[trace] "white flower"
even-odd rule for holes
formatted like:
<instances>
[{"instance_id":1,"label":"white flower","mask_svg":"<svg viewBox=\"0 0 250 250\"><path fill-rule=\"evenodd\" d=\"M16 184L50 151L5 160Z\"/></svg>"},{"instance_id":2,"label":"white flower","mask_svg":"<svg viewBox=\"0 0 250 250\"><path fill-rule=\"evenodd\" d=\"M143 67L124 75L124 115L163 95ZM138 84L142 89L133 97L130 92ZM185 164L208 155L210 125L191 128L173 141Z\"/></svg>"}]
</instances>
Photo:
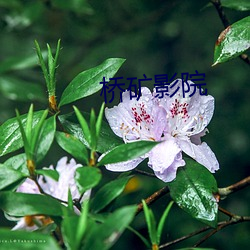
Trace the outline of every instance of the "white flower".
<instances>
[{"instance_id":1,"label":"white flower","mask_svg":"<svg viewBox=\"0 0 250 250\"><path fill-rule=\"evenodd\" d=\"M163 100L155 97L155 93L151 94L150 90L146 87L142 87L142 95L138 102L134 99L130 100L130 96L128 91L123 93L123 102L113 108L104 110L106 117L112 129L117 136L122 137L125 143L140 140L144 140L163 141L156 146L147 154L133 160L114 164L107 164L106 168L112 171L127 171L133 169L146 158L150 158L148 164L154 171L157 177L166 182L172 181L176 176L177 168L185 165L185 161L182 158L182 151L213 172L219 168L218 162L214 154L205 142L201 143L200 137L206 134L206 128L212 117L214 109L214 99L211 95L203 96L196 92L192 97L182 98L180 92L171 98L166 96ZM178 80L176 87L181 84L181 80Z\"/></svg>"},{"instance_id":2,"label":"white flower","mask_svg":"<svg viewBox=\"0 0 250 250\"><path fill-rule=\"evenodd\" d=\"M46 176L40 176L38 179L38 183L45 193L63 201L68 201L68 190L70 190L73 199L77 199L81 196L77 188L76 183L74 179L75 172L78 167L81 167L81 165L76 163L74 159L71 159L67 164L67 157L64 157L59 160L55 169L52 165L48 168L43 169L48 169L55 170L59 173L59 177L58 181ZM49 217L41 216L25 216L20 219L17 224L12 230L20 230L20 229L29 231L33 231L39 228L36 224L39 224L40 226L45 225L52 222ZM41 194L35 182L28 178L15 190L18 192L24 193ZM90 189L84 193L84 194L80 202L90 197ZM77 214L78 211L75 210ZM34 222L37 221L35 225Z\"/></svg>"}]
</instances>

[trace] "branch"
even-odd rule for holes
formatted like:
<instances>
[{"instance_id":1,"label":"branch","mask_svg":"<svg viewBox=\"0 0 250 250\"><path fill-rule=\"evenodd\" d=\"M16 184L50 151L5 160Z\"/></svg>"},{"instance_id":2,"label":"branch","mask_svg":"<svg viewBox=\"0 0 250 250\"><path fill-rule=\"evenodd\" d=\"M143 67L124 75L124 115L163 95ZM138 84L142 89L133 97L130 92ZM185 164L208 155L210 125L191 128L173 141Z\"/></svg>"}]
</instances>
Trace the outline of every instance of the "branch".
<instances>
[{"instance_id":1,"label":"branch","mask_svg":"<svg viewBox=\"0 0 250 250\"><path fill-rule=\"evenodd\" d=\"M142 175L143 175L156 178L155 174L143 171L138 169L134 169L134 172L136 172Z\"/></svg>"},{"instance_id":2,"label":"branch","mask_svg":"<svg viewBox=\"0 0 250 250\"><path fill-rule=\"evenodd\" d=\"M250 221L250 217L248 216L239 216L235 215L230 221L227 221L221 222L219 226L215 229L210 232L206 235L193 246L193 247L197 247L198 246L208 239L210 237L219 231L226 227L230 225L237 224L243 222L245 222Z\"/></svg>"},{"instance_id":3,"label":"branch","mask_svg":"<svg viewBox=\"0 0 250 250\"><path fill-rule=\"evenodd\" d=\"M228 28L226 27L230 26L230 23L222 7L220 0L211 0L211 2L215 7L224 26L224 28ZM247 54L241 54L239 57L245 62L249 65L250 65L250 60Z\"/></svg>"},{"instance_id":4,"label":"branch","mask_svg":"<svg viewBox=\"0 0 250 250\"><path fill-rule=\"evenodd\" d=\"M234 192L238 191L250 185L250 176L247 177L236 183L224 188L219 188L218 191L219 195L223 198L224 198L230 194Z\"/></svg>"},{"instance_id":5,"label":"branch","mask_svg":"<svg viewBox=\"0 0 250 250\"><path fill-rule=\"evenodd\" d=\"M147 198L145 200L146 204L149 205L151 204L166 194L169 193L169 189L166 185L166 187L164 187L157 191ZM140 213L143 209L143 205L141 202L139 205L138 203L137 210L136 214Z\"/></svg>"},{"instance_id":6,"label":"branch","mask_svg":"<svg viewBox=\"0 0 250 250\"><path fill-rule=\"evenodd\" d=\"M217 232L226 227L233 224L238 224L238 223L250 221L250 217L245 216L245 217L234 215L230 221L225 221L218 223L218 227L210 232L199 241L193 246L195 247L199 245L205 241L207 239ZM159 246L159 249L162 248L168 247L172 245L176 244L187 239L199 234L212 229L212 227L208 226L207 226L189 234L174 240L167 243L163 244Z\"/></svg>"}]
</instances>

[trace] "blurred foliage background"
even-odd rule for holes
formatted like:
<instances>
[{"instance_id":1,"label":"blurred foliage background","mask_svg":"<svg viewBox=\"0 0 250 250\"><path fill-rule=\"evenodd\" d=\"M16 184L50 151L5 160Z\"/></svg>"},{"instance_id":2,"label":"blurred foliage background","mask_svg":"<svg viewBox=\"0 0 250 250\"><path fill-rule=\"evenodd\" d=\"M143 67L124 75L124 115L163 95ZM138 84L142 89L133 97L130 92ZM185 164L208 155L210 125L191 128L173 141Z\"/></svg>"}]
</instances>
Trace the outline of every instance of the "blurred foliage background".
<instances>
[{"instance_id":1,"label":"blurred foliage background","mask_svg":"<svg viewBox=\"0 0 250 250\"><path fill-rule=\"evenodd\" d=\"M214 116L208 128L210 132L204 139L214 151L220 163L220 169L215 175L219 187L227 186L240 180L250 174L249 145L250 136L249 127L250 122L249 101L250 92L249 81L249 66L237 58L227 63L212 67L214 44L223 27L215 9L211 6L204 8L208 2L204 0L187 1L175 0L156 1L150 0L124 0L108 1L88 0L0 0L0 115L0 124L15 115L15 107L22 113L26 113L31 102L35 103L35 110L46 108L46 90L41 70L38 65L34 45L35 38L45 51L47 42L55 49L58 38L62 40L62 48L59 58L59 67L57 73L57 97L60 98L62 92L69 82L81 71L96 66L107 58L116 57L126 58L126 62L116 76L143 78L144 73L148 78L158 74L180 75L184 72L194 73L196 69L201 73L205 73L208 93L215 97L216 104ZM219 249L248 249L250 225L246 223L226 228L202 245ZM195 221L176 206L170 212L162 242L166 242L205 226ZM164 185L159 179L138 176L128 188L126 193L118 200L114 206L139 202ZM249 192L244 190L230 196L220 205L235 214L250 215ZM126 232L112 249L145 249L136 236ZM98 111L103 99L99 93L76 103L79 109L89 112L92 106ZM40 167L55 164L64 153L55 143ZM152 206L158 218L169 202L169 198L163 197ZM232 23L250 14L249 12L239 12L227 9L226 13ZM147 234L143 213L135 219L134 225L139 231ZM106 180L115 178L118 174L103 170ZM190 245L200 238L196 238L178 245L178 247ZM62 108L61 113L71 112L73 107L69 105ZM2 215L1 225L13 226ZM107 105L111 107L118 104L118 92L115 101ZM153 81L145 85L153 89ZM140 168L147 170L145 162ZM227 219L223 215L219 219Z\"/></svg>"}]
</instances>

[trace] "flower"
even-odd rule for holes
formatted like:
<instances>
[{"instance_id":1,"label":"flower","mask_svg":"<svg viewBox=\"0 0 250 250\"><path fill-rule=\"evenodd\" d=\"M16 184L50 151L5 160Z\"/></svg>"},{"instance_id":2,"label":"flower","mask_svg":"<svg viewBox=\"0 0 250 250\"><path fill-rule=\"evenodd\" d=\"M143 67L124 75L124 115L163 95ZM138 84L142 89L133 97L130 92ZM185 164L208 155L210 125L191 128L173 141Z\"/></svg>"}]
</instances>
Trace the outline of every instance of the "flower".
<instances>
[{"instance_id":1,"label":"flower","mask_svg":"<svg viewBox=\"0 0 250 250\"><path fill-rule=\"evenodd\" d=\"M117 136L122 137L125 143L129 143L133 141L144 140L163 141L156 146L148 153L140 157L133 160L114 164L107 164L106 169L113 171L127 171L133 169L146 158L149 158L148 166L153 169L156 176L165 182L169 182L175 179L178 168L186 164L182 157L182 151L213 172L219 168L218 162L214 154L207 144L200 139L207 131L206 127L210 121L212 117L214 109L214 99L211 95L203 96L196 93L191 97L183 98L179 92L172 97L166 97L162 99L156 98L156 93L151 94L150 90L146 87L142 87L142 95L138 102L134 99L130 100L130 95L128 91L123 93L123 102L112 108L104 110L106 117L112 129ZM181 86L182 80L178 79L175 87ZM189 81L189 85L193 83Z\"/></svg>"},{"instance_id":2,"label":"flower","mask_svg":"<svg viewBox=\"0 0 250 250\"><path fill-rule=\"evenodd\" d=\"M76 163L74 159L72 159L67 163L67 157L64 157L59 160L55 169L52 165L48 168L43 168L45 169L56 170L59 174L58 181L46 176L40 176L38 179L38 183L45 193L63 201L68 201L68 190L70 190L73 199L77 199L81 196L77 188L76 183L74 179L74 175L77 168L82 166ZM41 216L25 216L20 219L17 224L12 230L22 230L33 231L38 229L38 225L42 226L51 223L52 221L49 217ZM15 190L22 193L41 194L35 182L28 178ZM90 190L85 192L80 202L90 197Z\"/></svg>"}]
</instances>

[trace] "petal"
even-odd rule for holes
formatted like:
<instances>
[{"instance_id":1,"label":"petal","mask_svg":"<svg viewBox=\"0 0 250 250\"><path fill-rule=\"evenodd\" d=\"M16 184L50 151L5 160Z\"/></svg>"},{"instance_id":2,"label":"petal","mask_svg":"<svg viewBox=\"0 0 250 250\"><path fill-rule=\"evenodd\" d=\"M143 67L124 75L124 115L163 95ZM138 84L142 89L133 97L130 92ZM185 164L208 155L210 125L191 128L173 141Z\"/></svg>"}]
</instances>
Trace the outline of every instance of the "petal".
<instances>
[{"instance_id":1,"label":"petal","mask_svg":"<svg viewBox=\"0 0 250 250\"><path fill-rule=\"evenodd\" d=\"M38 194L40 194L40 192L35 182L32 180L28 178L17 188L17 190L15 191L22 193Z\"/></svg>"},{"instance_id":2,"label":"petal","mask_svg":"<svg viewBox=\"0 0 250 250\"><path fill-rule=\"evenodd\" d=\"M170 132L173 136L178 135L184 135L189 136L197 134L204 130L209 123L212 117L214 110L214 98L210 95L200 95L198 88L194 95L190 97L189 96L193 90L193 86L190 86L190 92L185 94L185 98L183 98L182 87L182 79L178 79L170 84L170 95L179 87L178 92L171 97L166 97L159 100L159 105L163 106L166 109L169 122ZM171 85L177 81L176 85L171 89ZM188 80L189 85L194 83Z\"/></svg>"},{"instance_id":3,"label":"petal","mask_svg":"<svg viewBox=\"0 0 250 250\"><path fill-rule=\"evenodd\" d=\"M35 231L35 230L39 228L36 225L30 226L27 225L25 221L25 219L23 216L11 230L13 231L17 230L30 231Z\"/></svg>"},{"instance_id":4,"label":"petal","mask_svg":"<svg viewBox=\"0 0 250 250\"><path fill-rule=\"evenodd\" d=\"M125 142L137 140L141 139L145 139L150 140L155 138L162 134L164 127L166 123L166 114L164 109L159 107L148 88L142 86L142 95L138 101L135 99L130 100L129 91L123 92L123 102L116 106L110 109L105 109L105 114L108 121L114 133L120 137L122 137ZM163 123L159 123L160 120Z\"/></svg>"},{"instance_id":5,"label":"petal","mask_svg":"<svg viewBox=\"0 0 250 250\"><path fill-rule=\"evenodd\" d=\"M68 190L70 189L72 196L73 199L79 198L80 194L77 188L76 183L74 178L75 172L76 169L82 165L76 163L74 159L70 159L69 163L67 157L62 157L58 162L56 168L59 174L59 178L58 181L53 180L53 179L46 176L46 177L39 178L39 183L45 192L51 195L56 198L66 201L67 201L68 197ZM52 167L51 165L50 168Z\"/></svg>"},{"instance_id":6,"label":"petal","mask_svg":"<svg viewBox=\"0 0 250 250\"><path fill-rule=\"evenodd\" d=\"M176 176L177 168L185 165L185 161L182 159L181 150L178 146L174 138L168 136L168 138L160 144L159 144L152 149L149 154L149 160L148 165L154 170L155 174L157 177L165 182L169 182L173 180Z\"/></svg>"},{"instance_id":7,"label":"petal","mask_svg":"<svg viewBox=\"0 0 250 250\"><path fill-rule=\"evenodd\" d=\"M219 169L219 164L217 160L215 155L208 145L204 142L202 144L198 145L193 144L190 140L179 140L179 144L182 150L188 155L199 163L204 166L212 173Z\"/></svg>"},{"instance_id":8,"label":"petal","mask_svg":"<svg viewBox=\"0 0 250 250\"><path fill-rule=\"evenodd\" d=\"M124 162L115 163L113 164L109 164L105 165L106 169L111 170L109 171L119 172L128 171L133 169L143 161L146 157L140 157L138 158Z\"/></svg>"}]
</instances>

